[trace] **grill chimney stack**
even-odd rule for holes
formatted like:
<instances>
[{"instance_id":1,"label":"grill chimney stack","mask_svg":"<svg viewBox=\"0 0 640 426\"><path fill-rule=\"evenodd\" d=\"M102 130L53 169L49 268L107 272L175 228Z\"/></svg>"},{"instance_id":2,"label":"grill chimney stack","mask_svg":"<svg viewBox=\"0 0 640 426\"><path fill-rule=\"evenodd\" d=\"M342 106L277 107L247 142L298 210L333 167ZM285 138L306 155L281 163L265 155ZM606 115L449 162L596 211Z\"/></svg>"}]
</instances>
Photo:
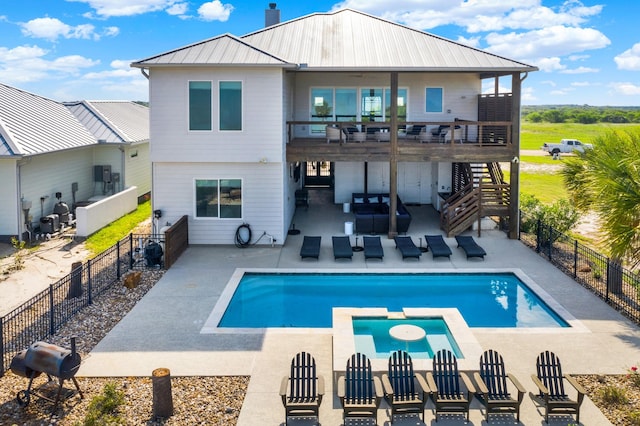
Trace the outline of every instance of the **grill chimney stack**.
<instances>
[{"instance_id":1,"label":"grill chimney stack","mask_svg":"<svg viewBox=\"0 0 640 426\"><path fill-rule=\"evenodd\" d=\"M276 8L276 3L269 3L269 9L265 10L265 27L269 27L276 24L280 23L280 10Z\"/></svg>"}]
</instances>

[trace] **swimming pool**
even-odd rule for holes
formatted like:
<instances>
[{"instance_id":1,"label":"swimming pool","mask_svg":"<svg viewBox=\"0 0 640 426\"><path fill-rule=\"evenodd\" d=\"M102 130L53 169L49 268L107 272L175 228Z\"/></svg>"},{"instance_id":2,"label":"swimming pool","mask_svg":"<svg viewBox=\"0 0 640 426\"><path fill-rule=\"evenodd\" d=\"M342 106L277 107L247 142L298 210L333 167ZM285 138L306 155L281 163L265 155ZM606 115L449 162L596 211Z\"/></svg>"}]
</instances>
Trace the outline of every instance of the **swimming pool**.
<instances>
[{"instance_id":1,"label":"swimming pool","mask_svg":"<svg viewBox=\"0 0 640 426\"><path fill-rule=\"evenodd\" d=\"M215 325L222 328L328 328L332 326L331 316L333 307L382 307L392 311L400 311L404 308L458 308L469 327L492 328L529 328L534 327L557 328L569 327L568 323L512 272L446 273L328 273L256 272L244 271L235 287L228 285L229 301L221 297L214 311L221 314Z\"/></svg>"}]
</instances>

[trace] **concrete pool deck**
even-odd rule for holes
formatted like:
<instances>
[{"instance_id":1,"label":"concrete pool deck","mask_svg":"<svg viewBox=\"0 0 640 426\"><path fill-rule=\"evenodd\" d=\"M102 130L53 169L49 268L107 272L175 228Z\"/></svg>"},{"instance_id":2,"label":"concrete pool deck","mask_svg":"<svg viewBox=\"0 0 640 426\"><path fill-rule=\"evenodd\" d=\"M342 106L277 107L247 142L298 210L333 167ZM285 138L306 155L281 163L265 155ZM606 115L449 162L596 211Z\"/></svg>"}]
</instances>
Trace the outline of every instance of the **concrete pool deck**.
<instances>
[{"instance_id":1,"label":"concrete pool deck","mask_svg":"<svg viewBox=\"0 0 640 426\"><path fill-rule=\"evenodd\" d=\"M339 205L314 209L313 203L308 210L297 211L293 222L302 234L288 236L285 246L240 248L233 247L190 246L178 261L134 308L93 350L84 361L77 376L150 376L153 369L167 367L173 376L248 375L251 379L238 424L244 426L284 424L284 411L278 393L281 377L287 374L291 359L298 351L308 351L314 355L327 386L320 412L320 422L324 425L340 425L342 412L332 384L332 333L322 330L314 333L291 330L284 332L269 330L259 334L201 334L201 329L236 268L272 268L316 270L381 269L452 270L463 272L473 269L520 269L581 323L584 329L549 333L538 330L513 331L477 329L472 331L483 350L494 349L502 353L508 370L516 375L529 392L536 391L530 376L535 370L535 359L541 351L552 350L559 356L566 374L621 374L640 361L640 329L517 240L510 240L500 231L483 231L481 237L474 236L487 252L486 260L467 259L453 238L444 238L454 251L451 259L435 258L426 252L419 261L403 260L392 241L383 236L384 260L365 261L362 253L354 253L353 261L334 261L331 248L331 235L344 235L344 222L352 219ZM410 207L413 218L409 234L416 243L428 233L441 234L436 215L431 207ZM303 235L322 235L320 260L300 260L299 253ZM545 424L542 413L527 394L522 406L521 425ZM604 425L611 424L587 398L581 409L581 423L585 425ZM486 424L478 401L473 401L470 424ZM379 424L389 424L388 407L383 402L378 414ZM433 424L432 404L427 404L425 424ZM414 417L396 421L397 425L422 424ZM513 416L495 419L491 424L513 424ZM462 424L461 420L440 418L438 425ZM549 424L571 424L568 417L559 417ZM263 231L254 228L254 235Z\"/></svg>"}]
</instances>

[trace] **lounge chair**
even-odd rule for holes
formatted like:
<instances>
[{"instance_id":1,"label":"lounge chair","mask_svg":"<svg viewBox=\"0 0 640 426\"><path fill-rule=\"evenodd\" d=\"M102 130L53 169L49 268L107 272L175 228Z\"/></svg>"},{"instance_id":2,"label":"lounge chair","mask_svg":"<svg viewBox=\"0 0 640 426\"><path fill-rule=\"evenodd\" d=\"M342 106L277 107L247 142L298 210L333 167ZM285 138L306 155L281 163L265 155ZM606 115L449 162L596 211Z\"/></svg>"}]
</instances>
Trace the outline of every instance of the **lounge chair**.
<instances>
[{"instance_id":1,"label":"lounge chair","mask_svg":"<svg viewBox=\"0 0 640 426\"><path fill-rule=\"evenodd\" d=\"M395 236L394 239L396 246L396 248L400 250L402 254L403 260L406 258L414 258L419 259L422 253L409 236Z\"/></svg>"},{"instance_id":2,"label":"lounge chair","mask_svg":"<svg viewBox=\"0 0 640 426\"><path fill-rule=\"evenodd\" d=\"M285 410L285 425L287 425L289 417L316 417L319 425L319 409L324 393L324 381L322 376L317 375L315 359L308 353L304 352L300 352L294 356L291 362L290 375L282 378L280 389L280 394Z\"/></svg>"},{"instance_id":3,"label":"lounge chair","mask_svg":"<svg viewBox=\"0 0 640 426\"><path fill-rule=\"evenodd\" d=\"M480 359L479 368L479 372L474 373L477 395L485 407L486 411L485 419L488 424L489 420L489 414L496 413L514 413L516 417L516 422L519 423L520 406L523 400L525 390L516 377L509 373L506 373L503 358L497 351L489 350L483 353ZM516 397L512 396L510 389L515 388Z\"/></svg>"},{"instance_id":4,"label":"lounge chair","mask_svg":"<svg viewBox=\"0 0 640 426\"><path fill-rule=\"evenodd\" d=\"M381 243L380 236L363 236L364 246L364 253L365 259L376 258L382 260L384 255L384 252Z\"/></svg>"},{"instance_id":5,"label":"lounge chair","mask_svg":"<svg viewBox=\"0 0 640 426\"><path fill-rule=\"evenodd\" d=\"M364 419L373 418L377 425L377 412L383 395L381 382L379 378L373 376L370 360L363 354L358 353L351 356L346 365L345 375L338 377L338 388L337 393L343 408L343 423L346 423L346 418L353 418Z\"/></svg>"},{"instance_id":6,"label":"lounge chair","mask_svg":"<svg viewBox=\"0 0 640 426\"><path fill-rule=\"evenodd\" d=\"M302 259L307 258L313 258L318 259L320 252L321 236L304 236L303 243L300 251L300 255Z\"/></svg>"},{"instance_id":7,"label":"lounge chair","mask_svg":"<svg viewBox=\"0 0 640 426\"><path fill-rule=\"evenodd\" d=\"M472 397L475 390L470 380L466 374L458 371L457 360L454 354L450 350L442 349L434 354L433 361L433 370L426 373L427 383L430 390L430 396L435 406L435 416L437 421L439 413L461 413L465 414L467 423L469 419L469 410ZM465 389L461 386L460 379L462 379Z\"/></svg>"},{"instance_id":8,"label":"lounge chair","mask_svg":"<svg viewBox=\"0 0 640 426\"><path fill-rule=\"evenodd\" d=\"M536 400L542 404L545 408L545 422L548 423L548 418L550 414L563 414L576 415L576 423L579 424L579 411L586 392L578 383L574 378L567 374L563 374L559 358L553 352L545 351L538 356L536 363L536 368L537 374L531 376L539 391ZM572 386L577 394L576 398L572 399L565 391L564 383L565 379Z\"/></svg>"},{"instance_id":9,"label":"lounge chair","mask_svg":"<svg viewBox=\"0 0 640 426\"><path fill-rule=\"evenodd\" d=\"M351 260L353 255L353 251L351 245L350 240L348 236L332 236L332 240L334 259L347 259Z\"/></svg>"},{"instance_id":10,"label":"lounge chair","mask_svg":"<svg viewBox=\"0 0 640 426\"><path fill-rule=\"evenodd\" d=\"M472 257L481 257L484 261L484 256L486 255L486 251L480 246L476 242L472 236L468 236L456 235L455 238L458 244L458 247L464 250L468 259Z\"/></svg>"},{"instance_id":11,"label":"lounge chair","mask_svg":"<svg viewBox=\"0 0 640 426\"><path fill-rule=\"evenodd\" d=\"M425 235L425 240L427 244L427 250L431 251L433 258L440 257L445 257L450 258L452 252L450 248L446 243L441 235Z\"/></svg>"},{"instance_id":12,"label":"lounge chair","mask_svg":"<svg viewBox=\"0 0 640 426\"><path fill-rule=\"evenodd\" d=\"M383 387L386 399L391 408L391 424L395 415L410 414L418 414L423 422L424 420L424 409L426 402L429 389L424 379L421 375L414 373L412 361L410 356L406 351L398 350L389 357L388 366L388 374L383 374L382 379Z\"/></svg>"}]
</instances>

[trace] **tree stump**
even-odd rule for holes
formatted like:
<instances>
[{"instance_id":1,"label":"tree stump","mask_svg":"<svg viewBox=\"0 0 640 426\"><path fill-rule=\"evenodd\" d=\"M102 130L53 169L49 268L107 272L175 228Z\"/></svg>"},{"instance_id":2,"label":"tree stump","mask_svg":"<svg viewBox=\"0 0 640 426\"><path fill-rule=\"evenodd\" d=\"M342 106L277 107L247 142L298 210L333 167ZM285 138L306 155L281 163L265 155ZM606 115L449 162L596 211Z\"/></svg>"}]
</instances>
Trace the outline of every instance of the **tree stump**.
<instances>
[{"instance_id":1,"label":"tree stump","mask_svg":"<svg viewBox=\"0 0 640 426\"><path fill-rule=\"evenodd\" d=\"M71 271L70 282L68 293L66 298L71 299L82 296L82 262L73 262L71 267Z\"/></svg>"},{"instance_id":2,"label":"tree stump","mask_svg":"<svg viewBox=\"0 0 640 426\"><path fill-rule=\"evenodd\" d=\"M159 368L152 371L153 409L153 418L156 419L160 418L165 419L173 415L173 405L171 387L171 383L170 370L166 368Z\"/></svg>"}]
</instances>

